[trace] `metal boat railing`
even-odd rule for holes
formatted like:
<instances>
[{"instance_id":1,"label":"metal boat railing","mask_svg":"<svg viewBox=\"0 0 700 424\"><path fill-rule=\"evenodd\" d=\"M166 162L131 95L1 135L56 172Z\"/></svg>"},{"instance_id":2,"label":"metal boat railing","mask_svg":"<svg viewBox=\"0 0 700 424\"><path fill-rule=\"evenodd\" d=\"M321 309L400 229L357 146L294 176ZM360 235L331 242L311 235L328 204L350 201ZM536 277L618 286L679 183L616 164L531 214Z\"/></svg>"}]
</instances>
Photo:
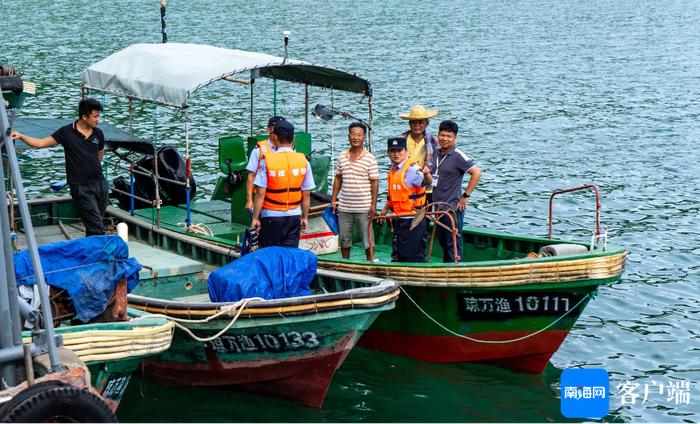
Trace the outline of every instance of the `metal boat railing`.
<instances>
[{"instance_id":1,"label":"metal boat railing","mask_svg":"<svg viewBox=\"0 0 700 424\"><path fill-rule=\"evenodd\" d=\"M430 263L433 244L437 225L451 232L453 241L452 245L455 262L459 262L457 246L457 231L455 219L452 215L450 210L441 210L429 211L425 210L416 213L407 215L398 215L394 214L388 215L380 215L370 218L367 226L369 245L369 259L371 262L374 258L374 237L373 222L388 220L390 223L392 219L396 219L410 217L416 217L416 215L422 214L424 218L427 217L434 223L429 249L426 255L426 262ZM442 216L447 216L450 222L450 227L440 222ZM425 205L426 209L432 205Z\"/></svg>"},{"instance_id":2,"label":"metal boat railing","mask_svg":"<svg viewBox=\"0 0 700 424\"><path fill-rule=\"evenodd\" d=\"M4 103L0 96L0 145L4 150L8 168L8 175L6 180L4 166L0 166L0 247L3 253L0 261L3 265L0 274L0 377L6 387L13 387L20 383L17 370L24 368L24 373L28 382L33 382L32 355L48 351L51 373L64 369L59 359L58 352L59 337L55 334L48 293L48 287L45 281L43 270L39 255L28 205L20 173L14 144L10 136L11 130ZM34 270L35 282L38 289L41 303L40 312L34 309L18 297L14 268L14 251L10 230L8 193L6 189L8 179L13 182L19 210L21 215L29 253ZM21 329L23 319L32 325L32 342L25 345L22 340ZM38 327L41 321L43 329Z\"/></svg>"},{"instance_id":3,"label":"metal boat railing","mask_svg":"<svg viewBox=\"0 0 700 424\"><path fill-rule=\"evenodd\" d=\"M596 237L601 235L600 224L600 211L601 207L600 196L600 192L597 186L592 184L565 189L556 190L550 195L549 204L549 239L552 239L553 231L553 200L555 196L566 193L590 189L595 190L596 202L595 208L596 212L596 227L594 236Z\"/></svg>"}]
</instances>

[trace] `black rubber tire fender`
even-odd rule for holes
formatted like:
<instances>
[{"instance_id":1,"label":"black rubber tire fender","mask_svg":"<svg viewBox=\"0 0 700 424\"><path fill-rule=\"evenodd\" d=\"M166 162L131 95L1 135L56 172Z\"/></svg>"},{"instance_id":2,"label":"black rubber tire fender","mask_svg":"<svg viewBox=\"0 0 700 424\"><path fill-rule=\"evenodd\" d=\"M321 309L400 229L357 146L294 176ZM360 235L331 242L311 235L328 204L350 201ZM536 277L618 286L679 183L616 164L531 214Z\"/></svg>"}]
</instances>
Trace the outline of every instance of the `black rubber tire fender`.
<instances>
[{"instance_id":1,"label":"black rubber tire fender","mask_svg":"<svg viewBox=\"0 0 700 424\"><path fill-rule=\"evenodd\" d=\"M12 91L16 94L20 94L24 88L23 82L21 77L17 76L0 76L0 89L3 91Z\"/></svg>"},{"instance_id":2,"label":"black rubber tire fender","mask_svg":"<svg viewBox=\"0 0 700 424\"><path fill-rule=\"evenodd\" d=\"M116 417L109 407L99 396L84 389L79 389L70 385L52 384L33 385L12 399L4 409L4 416L0 417L1 422L89 422L112 423L117 422Z\"/></svg>"}]
</instances>

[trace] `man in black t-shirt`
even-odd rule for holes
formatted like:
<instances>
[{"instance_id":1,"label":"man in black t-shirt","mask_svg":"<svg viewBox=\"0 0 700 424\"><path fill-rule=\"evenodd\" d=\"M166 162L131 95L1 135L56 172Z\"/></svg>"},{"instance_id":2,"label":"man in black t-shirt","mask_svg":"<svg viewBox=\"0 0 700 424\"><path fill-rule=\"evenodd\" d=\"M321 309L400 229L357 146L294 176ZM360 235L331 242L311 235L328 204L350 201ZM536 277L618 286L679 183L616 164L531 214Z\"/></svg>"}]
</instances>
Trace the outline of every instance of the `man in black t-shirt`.
<instances>
[{"instance_id":1,"label":"man in black t-shirt","mask_svg":"<svg viewBox=\"0 0 700 424\"><path fill-rule=\"evenodd\" d=\"M40 139L15 132L10 135L35 148L43 148L50 147L60 144L64 147L67 179L74 204L85 227L87 236L104 234L104 227L103 220L108 201L108 187L103 174L101 163L104 152L104 136L101 130L97 128L102 110L102 104L94 99L88 98L80 101L78 108L78 120L57 130L50 136Z\"/></svg>"}]
</instances>

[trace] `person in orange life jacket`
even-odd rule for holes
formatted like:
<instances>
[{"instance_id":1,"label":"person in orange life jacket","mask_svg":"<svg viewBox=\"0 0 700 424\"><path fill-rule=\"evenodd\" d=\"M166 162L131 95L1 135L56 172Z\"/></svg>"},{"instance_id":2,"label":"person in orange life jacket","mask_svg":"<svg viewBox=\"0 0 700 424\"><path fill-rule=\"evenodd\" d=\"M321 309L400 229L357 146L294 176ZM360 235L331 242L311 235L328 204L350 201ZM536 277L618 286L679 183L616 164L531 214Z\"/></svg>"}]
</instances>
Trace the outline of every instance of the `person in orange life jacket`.
<instances>
[{"instance_id":1,"label":"person in orange life jacket","mask_svg":"<svg viewBox=\"0 0 700 424\"><path fill-rule=\"evenodd\" d=\"M301 231L307 227L310 202L310 192L315 186L310 165L305 155L293 151L294 126L289 122L283 119L277 122L271 135L271 139L278 149L274 152L269 152L261 162L254 182L256 189L251 227L259 232L259 247L277 246L298 247Z\"/></svg>"},{"instance_id":2,"label":"person in orange life jacket","mask_svg":"<svg viewBox=\"0 0 700 424\"><path fill-rule=\"evenodd\" d=\"M85 227L86 236L105 234L104 217L108 201L108 186L103 174L101 162L104 154L104 136L101 130L97 128L103 108L99 100L87 98L80 101L78 107L78 119L72 123L58 129L50 136L40 139L28 136L15 131L10 134L12 138L18 139L35 148L47 148L59 144L64 148L66 175L73 202Z\"/></svg>"},{"instance_id":3,"label":"person in orange life jacket","mask_svg":"<svg viewBox=\"0 0 700 424\"><path fill-rule=\"evenodd\" d=\"M432 183L432 178L428 165L421 167L409 161L409 154L406 148L406 138L390 138L388 142L388 154L392 163L388 177L388 201L382 211L381 215L385 216L390 208L397 215L395 231L396 242L393 247L392 262L425 262L425 237L427 226L425 219L421 220L419 224L411 231L410 227L416 210L426 204L426 187Z\"/></svg>"},{"instance_id":4,"label":"person in orange life jacket","mask_svg":"<svg viewBox=\"0 0 700 424\"><path fill-rule=\"evenodd\" d=\"M461 238L465 208L469 198L480 180L481 172L470 158L456 146L458 127L454 121L446 120L439 125L438 140L441 149L436 152L435 159L432 169L433 183L433 200L436 210L447 210L451 209L455 211L457 238L456 236L457 257L455 257L452 235L450 231L438 226L436 230L436 235L443 251L443 262L453 262L462 260L462 243ZM466 189L462 192L462 181L465 173L470 173L470 179ZM441 217L439 221L448 227L452 226L448 217Z\"/></svg>"},{"instance_id":5,"label":"person in orange life jacket","mask_svg":"<svg viewBox=\"0 0 700 424\"><path fill-rule=\"evenodd\" d=\"M274 116L269 119L266 130L268 135L268 139L258 142L255 147L251 152L246 168L248 172L246 184L246 189L247 199L245 205L245 209L253 211L253 202L254 180L259 168L260 162L268 152L276 150L276 146L271 141L270 136L274 128L274 124L280 120L286 119L280 116Z\"/></svg>"}]
</instances>

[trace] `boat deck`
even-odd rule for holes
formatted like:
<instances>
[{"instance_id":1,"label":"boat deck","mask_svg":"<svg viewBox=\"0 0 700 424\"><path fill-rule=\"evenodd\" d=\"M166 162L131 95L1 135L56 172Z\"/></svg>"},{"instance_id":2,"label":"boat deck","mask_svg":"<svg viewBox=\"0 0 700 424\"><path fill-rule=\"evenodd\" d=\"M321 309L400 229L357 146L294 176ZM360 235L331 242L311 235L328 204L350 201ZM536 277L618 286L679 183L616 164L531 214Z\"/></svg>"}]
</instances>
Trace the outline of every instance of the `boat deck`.
<instances>
[{"instance_id":1,"label":"boat deck","mask_svg":"<svg viewBox=\"0 0 700 424\"><path fill-rule=\"evenodd\" d=\"M229 202L217 200L191 202L191 223L196 230L195 234L188 232L185 226L187 214L186 205L168 206L160 207L160 226L169 230L182 234L191 235L210 240L228 244L241 244L246 225L231 223L231 206ZM157 223L158 213L155 207L135 210L135 215L148 222Z\"/></svg>"}]
</instances>

